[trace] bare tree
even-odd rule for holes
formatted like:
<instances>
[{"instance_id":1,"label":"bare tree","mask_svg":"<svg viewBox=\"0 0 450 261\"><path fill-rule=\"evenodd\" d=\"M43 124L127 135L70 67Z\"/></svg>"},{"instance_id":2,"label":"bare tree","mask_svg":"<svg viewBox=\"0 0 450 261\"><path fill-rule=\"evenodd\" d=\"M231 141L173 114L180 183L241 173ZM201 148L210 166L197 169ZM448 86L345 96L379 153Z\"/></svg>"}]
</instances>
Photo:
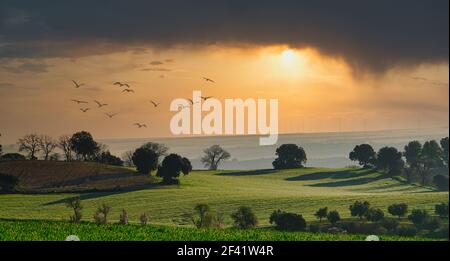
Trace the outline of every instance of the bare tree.
<instances>
[{"instance_id":1,"label":"bare tree","mask_svg":"<svg viewBox=\"0 0 450 261\"><path fill-rule=\"evenodd\" d=\"M36 154L38 152L41 150L40 143L41 145L40 137L38 134L35 133L26 135L18 140L17 143L19 146L19 151L26 151L28 154L30 159L33 160L37 159Z\"/></svg>"},{"instance_id":2,"label":"bare tree","mask_svg":"<svg viewBox=\"0 0 450 261\"><path fill-rule=\"evenodd\" d=\"M134 165L132 158L133 156L134 151L130 151L132 150L128 151L122 154L122 159L124 162L125 166L129 167L133 167Z\"/></svg>"},{"instance_id":3,"label":"bare tree","mask_svg":"<svg viewBox=\"0 0 450 261\"><path fill-rule=\"evenodd\" d=\"M71 137L68 135L63 135L58 138L58 146L63 152L67 161L72 161L73 158L72 153L72 148Z\"/></svg>"},{"instance_id":4,"label":"bare tree","mask_svg":"<svg viewBox=\"0 0 450 261\"><path fill-rule=\"evenodd\" d=\"M217 170L218 167L221 162L221 161L229 159L231 157L230 153L225 150L218 145L214 145L204 150L205 155L201 158L201 162L203 163L205 167L207 167L211 170Z\"/></svg>"},{"instance_id":5,"label":"bare tree","mask_svg":"<svg viewBox=\"0 0 450 261\"><path fill-rule=\"evenodd\" d=\"M57 144L55 140L51 137L46 135L41 135L39 138L40 144L40 148L44 155L44 160L48 160L49 158L49 156L57 146Z\"/></svg>"}]
</instances>

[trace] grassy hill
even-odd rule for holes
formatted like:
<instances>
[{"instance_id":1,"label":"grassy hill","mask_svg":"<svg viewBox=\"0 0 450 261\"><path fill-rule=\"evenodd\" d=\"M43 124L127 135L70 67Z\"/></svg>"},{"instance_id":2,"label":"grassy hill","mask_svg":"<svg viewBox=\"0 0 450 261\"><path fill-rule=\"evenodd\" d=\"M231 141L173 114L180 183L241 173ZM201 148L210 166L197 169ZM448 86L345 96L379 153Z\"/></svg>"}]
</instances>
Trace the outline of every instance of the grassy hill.
<instances>
[{"instance_id":1,"label":"grassy hill","mask_svg":"<svg viewBox=\"0 0 450 261\"><path fill-rule=\"evenodd\" d=\"M448 193L434 191L429 188L406 184L400 179L388 178L375 171L360 169L341 169L307 168L303 169L277 171L273 170L241 171L193 171L188 176L182 177L180 186L157 186L141 187L131 191L94 192L77 194L71 193L58 193L31 195L18 194L0 195L0 218L31 219L67 220L72 213L64 204L65 200L76 195L80 195L84 205L83 220L91 220L96 209L102 202L112 206L111 221L118 221L120 210L127 209L130 221L136 223L140 214L147 211L150 215L150 224L185 225L184 215L190 212L197 203L208 203L213 209L224 213L226 224L232 224L229 215L241 205L251 206L260 220L260 226L269 225L269 215L276 209L300 213L309 221L314 220L314 213L318 208L327 206L331 210L337 209L344 218L349 217L348 206L356 200L368 200L373 206L381 208L387 213L387 206L393 203L404 202L409 204L411 208L426 208L432 213L436 203L448 201ZM49 181L53 180L52 176L62 175L60 182L67 185L66 181L76 179L69 173L85 173L78 170L83 163L73 164L76 169L61 173L56 172L51 173L42 168L31 170L27 175L40 175L47 176ZM108 183L123 186L119 178ZM124 171L124 168L111 168L112 173ZM0 173L6 167L0 163ZM24 161L24 168L28 167Z\"/></svg>"},{"instance_id":2,"label":"grassy hill","mask_svg":"<svg viewBox=\"0 0 450 261\"><path fill-rule=\"evenodd\" d=\"M28 193L67 192L72 192L116 190L127 190L139 188L144 188L152 183L152 178L142 175L136 175L135 171L125 168L85 162L36 161L6 161L0 163L0 173L12 175L19 179L19 188L21 192Z\"/></svg>"}]
</instances>

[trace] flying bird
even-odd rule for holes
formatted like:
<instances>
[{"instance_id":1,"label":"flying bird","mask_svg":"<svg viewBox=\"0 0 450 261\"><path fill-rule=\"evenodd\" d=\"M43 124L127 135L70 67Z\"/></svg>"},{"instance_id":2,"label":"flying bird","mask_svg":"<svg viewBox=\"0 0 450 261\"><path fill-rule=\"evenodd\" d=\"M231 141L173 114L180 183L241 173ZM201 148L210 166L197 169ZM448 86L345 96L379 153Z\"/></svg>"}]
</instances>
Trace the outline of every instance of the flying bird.
<instances>
[{"instance_id":1,"label":"flying bird","mask_svg":"<svg viewBox=\"0 0 450 261\"><path fill-rule=\"evenodd\" d=\"M130 93L130 92L134 93L134 90L130 89L125 89L121 92L125 92Z\"/></svg>"},{"instance_id":2,"label":"flying bird","mask_svg":"<svg viewBox=\"0 0 450 261\"><path fill-rule=\"evenodd\" d=\"M204 102L205 101L208 99L213 98L213 96L209 96L205 97L201 96L201 98Z\"/></svg>"},{"instance_id":3,"label":"flying bird","mask_svg":"<svg viewBox=\"0 0 450 261\"><path fill-rule=\"evenodd\" d=\"M80 108L81 111L85 113L86 112L91 109L89 108Z\"/></svg>"},{"instance_id":4,"label":"flying bird","mask_svg":"<svg viewBox=\"0 0 450 261\"><path fill-rule=\"evenodd\" d=\"M94 101L98 106L98 108L100 108L104 106L107 106L109 104L98 102L100 101L95 100Z\"/></svg>"},{"instance_id":5,"label":"flying bird","mask_svg":"<svg viewBox=\"0 0 450 261\"><path fill-rule=\"evenodd\" d=\"M89 102L85 101L72 99L71 101L72 101L78 104L86 104Z\"/></svg>"},{"instance_id":6,"label":"flying bird","mask_svg":"<svg viewBox=\"0 0 450 261\"><path fill-rule=\"evenodd\" d=\"M72 80L73 84L74 82L75 88L78 88L86 84L82 83L79 83L74 80Z\"/></svg>"},{"instance_id":7,"label":"flying bird","mask_svg":"<svg viewBox=\"0 0 450 261\"><path fill-rule=\"evenodd\" d=\"M143 127L147 128L147 125L145 124L137 123L132 124L138 127L138 128L142 128Z\"/></svg>"},{"instance_id":8,"label":"flying bird","mask_svg":"<svg viewBox=\"0 0 450 261\"><path fill-rule=\"evenodd\" d=\"M159 106L160 103L155 102L152 100L150 100L150 104L151 102L155 108Z\"/></svg>"},{"instance_id":9,"label":"flying bird","mask_svg":"<svg viewBox=\"0 0 450 261\"><path fill-rule=\"evenodd\" d=\"M213 83L215 83L215 81L211 79L206 77L202 77L205 81Z\"/></svg>"},{"instance_id":10,"label":"flying bird","mask_svg":"<svg viewBox=\"0 0 450 261\"><path fill-rule=\"evenodd\" d=\"M110 118L111 118L117 115L119 113L112 113L114 114L109 113L105 113L105 115L109 117Z\"/></svg>"},{"instance_id":11,"label":"flying bird","mask_svg":"<svg viewBox=\"0 0 450 261\"><path fill-rule=\"evenodd\" d=\"M118 81L119 82L115 82L114 85L118 85L120 87L124 87L125 85L126 88L130 88L129 84L120 82Z\"/></svg>"},{"instance_id":12,"label":"flying bird","mask_svg":"<svg viewBox=\"0 0 450 261\"><path fill-rule=\"evenodd\" d=\"M197 103L199 102L194 102L193 100L188 98L187 100L192 104L190 105L195 105L193 104Z\"/></svg>"}]
</instances>

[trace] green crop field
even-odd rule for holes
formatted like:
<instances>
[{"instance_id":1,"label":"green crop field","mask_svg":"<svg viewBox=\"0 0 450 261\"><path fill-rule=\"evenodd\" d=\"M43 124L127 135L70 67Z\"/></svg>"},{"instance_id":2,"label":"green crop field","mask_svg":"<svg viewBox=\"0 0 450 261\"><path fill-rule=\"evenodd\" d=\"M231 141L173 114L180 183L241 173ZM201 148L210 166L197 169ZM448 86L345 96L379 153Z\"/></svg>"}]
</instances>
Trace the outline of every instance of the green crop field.
<instances>
[{"instance_id":1,"label":"green crop field","mask_svg":"<svg viewBox=\"0 0 450 261\"><path fill-rule=\"evenodd\" d=\"M66 222L50 221L12 221L0 220L0 241L5 240L24 241L45 240L53 240L60 241L65 240L68 235L77 235L81 240L86 241L94 240L99 241L117 241L122 240L131 241L135 240L158 241L213 241L217 240L230 241L322 241L338 240L340 241L361 240L365 240L366 235L356 235L302 232L283 232L270 229L260 229L242 230L227 228L229 229L200 229L180 227L146 225L121 225L117 224L103 225L99 225L90 222L86 223L76 224ZM382 236L379 238L384 241L425 240L424 238L414 237Z\"/></svg>"},{"instance_id":2,"label":"green crop field","mask_svg":"<svg viewBox=\"0 0 450 261\"><path fill-rule=\"evenodd\" d=\"M181 178L181 186L154 186L131 191L98 192L75 194L71 193L19 194L0 195L0 218L11 219L27 219L68 220L72 212L65 204L65 200L79 194L83 204L83 221L92 221L96 208L103 203L113 206L108 220L116 223L123 208L128 211L130 223L138 223L140 213L149 212L151 225L192 226L182 220L186 213L190 213L197 203L208 203L213 210L221 212L224 216L226 225L232 225L230 214L242 205L250 206L257 215L261 227L268 226L270 213L278 209L302 214L307 221L315 220L313 213L320 207L327 207L331 210L337 209L343 218L349 218L349 205L356 200L367 200L375 207L381 208L387 215L387 206L393 203L408 202L410 210L416 208L427 209L430 213L434 213L434 205L441 202L448 202L448 192L438 192L416 185L409 185L397 178L388 178L372 170L350 169L307 168L303 169L277 171L271 170L245 171L193 171L187 176Z\"/></svg>"}]
</instances>

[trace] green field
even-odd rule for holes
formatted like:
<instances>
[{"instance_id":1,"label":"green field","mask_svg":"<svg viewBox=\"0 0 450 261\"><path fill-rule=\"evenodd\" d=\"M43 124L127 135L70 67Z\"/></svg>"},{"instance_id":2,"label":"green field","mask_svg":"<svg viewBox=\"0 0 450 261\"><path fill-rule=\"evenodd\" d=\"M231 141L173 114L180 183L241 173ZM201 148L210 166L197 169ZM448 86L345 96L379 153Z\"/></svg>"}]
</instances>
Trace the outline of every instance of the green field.
<instances>
[{"instance_id":1,"label":"green field","mask_svg":"<svg viewBox=\"0 0 450 261\"><path fill-rule=\"evenodd\" d=\"M242 205L250 206L256 213L261 227L268 226L270 214L277 209L301 214L309 221L315 220L313 213L319 208L327 206L330 210L338 210L343 218L349 218L348 206L356 200L367 200L375 207L383 209L387 215L388 204L403 202L409 204L410 208L423 208L433 213L435 204L448 201L449 192L437 192L429 188L404 183L401 179L386 177L372 170L354 169L307 168L303 169L277 171L271 170L245 171L241 172L231 171L193 171L188 176L182 177L180 186L155 186L131 191L99 192L76 194L71 193L19 194L0 195L0 218L17 219L68 220L72 212L64 205L65 200L76 195L80 195L84 206L82 219L90 222L96 209L102 202L112 206L109 221L116 222L119 218L119 214L123 208L128 211L130 223L138 223L140 213L146 212L150 214L151 225L192 226L182 221L185 214L190 212L197 203L208 203L212 209L224 213L226 225L231 225L230 214Z\"/></svg>"},{"instance_id":2,"label":"green field","mask_svg":"<svg viewBox=\"0 0 450 261\"><path fill-rule=\"evenodd\" d=\"M167 226L121 225L117 224L103 225L99 225L90 222L78 224L56 221L10 221L0 220L0 241L5 240L23 241L50 240L60 241L65 240L68 235L77 235L83 241L88 241L92 240L99 241L131 241L135 240L144 241L239 241L336 241L365 240L366 235L356 235L302 232L282 232L271 229L260 229L242 230L227 228L229 229L201 229ZM380 240L386 241L425 240L424 238L415 237L381 236Z\"/></svg>"}]
</instances>

